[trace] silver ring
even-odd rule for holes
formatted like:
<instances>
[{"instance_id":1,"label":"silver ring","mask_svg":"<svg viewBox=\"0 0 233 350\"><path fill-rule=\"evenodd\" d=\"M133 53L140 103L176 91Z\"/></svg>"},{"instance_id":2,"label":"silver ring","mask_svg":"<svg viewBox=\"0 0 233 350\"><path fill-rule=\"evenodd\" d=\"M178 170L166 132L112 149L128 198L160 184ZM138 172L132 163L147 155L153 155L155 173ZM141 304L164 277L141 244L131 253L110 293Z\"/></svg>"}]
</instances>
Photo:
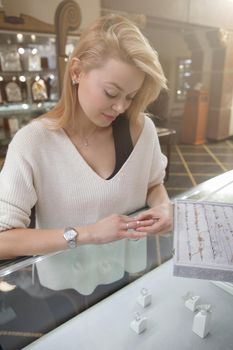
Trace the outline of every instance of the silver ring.
<instances>
[{"instance_id":1,"label":"silver ring","mask_svg":"<svg viewBox=\"0 0 233 350\"><path fill-rule=\"evenodd\" d=\"M126 224L126 230L130 229L129 228L129 224L127 222Z\"/></svg>"},{"instance_id":2,"label":"silver ring","mask_svg":"<svg viewBox=\"0 0 233 350\"><path fill-rule=\"evenodd\" d=\"M144 296L148 294L148 289L146 288L142 288L141 290L141 294Z\"/></svg>"},{"instance_id":3,"label":"silver ring","mask_svg":"<svg viewBox=\"0 0 233 350\"><path fill-rule=\"evenodd\" d=\"M139 226L140 225L140 221L136 221L136 225Z\"/></svg>"},{"instance_id":4,"label":"silver ring","mask_svg":"<svg viewBox=\"0 0 233 350\"><path fill-rule=\"evenodd\" d=\"M135 312L134 315L135 321L140 321L141 317L140 313L139 312Z\"/></svg>"}]
</instances>

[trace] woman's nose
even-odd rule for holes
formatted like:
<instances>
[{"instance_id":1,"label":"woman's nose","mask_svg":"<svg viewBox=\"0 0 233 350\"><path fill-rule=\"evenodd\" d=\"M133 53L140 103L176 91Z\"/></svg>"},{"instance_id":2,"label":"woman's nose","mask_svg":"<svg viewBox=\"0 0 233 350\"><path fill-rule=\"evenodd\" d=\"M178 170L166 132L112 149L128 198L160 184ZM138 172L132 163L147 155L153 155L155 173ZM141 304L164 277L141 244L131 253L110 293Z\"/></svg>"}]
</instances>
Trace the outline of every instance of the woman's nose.
<instances>
[{"instance_id":1,"label":"woman's nose","mask_svg":"<svg viewBox=\"0 0 233 350\"><path fill-rule=\"evenodd\" d=\"M125 101L121 100L117 102L112 105L112 108L113 110L119 112L117 113L121 113L125 112L125 111L128 107L129 105L128 101Z\"/></svg>"}]
</instances>

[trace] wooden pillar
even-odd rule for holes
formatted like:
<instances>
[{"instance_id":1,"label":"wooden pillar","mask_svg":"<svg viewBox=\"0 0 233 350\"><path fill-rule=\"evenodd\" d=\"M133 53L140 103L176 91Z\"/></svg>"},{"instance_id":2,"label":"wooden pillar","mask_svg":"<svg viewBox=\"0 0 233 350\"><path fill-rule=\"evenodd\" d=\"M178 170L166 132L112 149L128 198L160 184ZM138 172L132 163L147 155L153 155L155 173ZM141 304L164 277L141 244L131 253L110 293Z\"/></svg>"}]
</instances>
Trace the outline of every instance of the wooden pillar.
<instances>
[{"instance_id":1,"label":"wooden pillar","mask_svg":"<svg viewBox=\"0 0 233 350\"><path fill-rule=\"evenodd\" d=\"M59 75L59 90L60 94L61 94L66 63L67 55L66 57L65 51L66 43L68 32L77 30L79 28L81 21L81 11L79 6L76 1L70 0L63 0L58 6L56 10L55 17L56 46L57 60L57 64Z\"/></svg>"}]
</instances>

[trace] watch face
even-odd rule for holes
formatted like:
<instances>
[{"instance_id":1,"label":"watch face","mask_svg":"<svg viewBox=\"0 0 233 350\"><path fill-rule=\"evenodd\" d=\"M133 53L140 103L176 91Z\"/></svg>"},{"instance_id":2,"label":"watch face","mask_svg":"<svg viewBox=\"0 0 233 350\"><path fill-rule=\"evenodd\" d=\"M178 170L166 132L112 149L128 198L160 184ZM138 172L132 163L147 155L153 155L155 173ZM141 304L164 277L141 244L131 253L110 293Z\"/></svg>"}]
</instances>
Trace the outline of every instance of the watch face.
<instances>
[{"instance_id":1,"label":"watch face","mask_svg":"<svg viewBox=\"0 0 233 350\"><path fill-rule=\"evenodd\" d=\"M75 238L77 235L77 234L74 230L70 229L71 230L66 231L64 235L66 236L64 237L68 240L71 240Z\"/></svg>"},{"instance_id":2,"label":"watch face","mask_svg":"<svg viewBox=\"0 0 233 350\"><path fill-rule=\"evenodd\" d=\"M77 245L77 237L78 233L73 229L71 228L67 228L64 233L64 237L67 241L69 248L75 248Z\"/></svg>"}]
</instances>

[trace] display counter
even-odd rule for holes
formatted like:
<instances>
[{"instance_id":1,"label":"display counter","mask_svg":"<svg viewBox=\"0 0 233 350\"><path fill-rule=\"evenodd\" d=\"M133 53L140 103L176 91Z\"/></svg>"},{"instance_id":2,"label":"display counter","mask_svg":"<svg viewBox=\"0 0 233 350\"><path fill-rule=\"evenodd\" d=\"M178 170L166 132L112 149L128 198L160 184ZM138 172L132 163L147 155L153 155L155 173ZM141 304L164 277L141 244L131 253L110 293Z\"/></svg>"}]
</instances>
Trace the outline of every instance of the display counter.
<instances>
[{"instance_id":1,"label":"display counter","mask_svg":"<svg viewBox=\"0 0 233 350\"><path fill-rule=\"evenodd\" d=\"M172 234L167 234L136 241L129 242L125 263L127 267L126 272L118 283L112 283L98 286L92 294L82 293L82 289L86 282L80 267L77 254L75 262L72 257L73 251L61 252L40 257L23 258L3 263L0 268L0 345L4 350L21 349L60 349L104 349L152 349L156 348L167 350L176 348L183 349L231 349L233 342L232 326L233 316L233 297L209 281L184 278L172 276ZM207 200L232 203L233 199L233 170L202 183L179 197L184 199ZM203 340L192 332L193 313L185 307L182 298L188 291L200 295L204 303L209 303L213 305L211 333ZM130 323L134 317L134 312L139 312L148 318L147 330L138 336L130 327ZM136 300L142 288L146 288L152 292L152 304L145 309L138 305ZM106 260L101 262L102 271L111 276L111 265ZM62 269L64 262L71 261L72 274ZM45 269L55 260L58 264L56 269ZM111 245L107 245L105 250L111 250Z\"/></svg>"},{"instance_id":2,"label":"display counter","mask_svg":"<svg viewBox=\"0 0 233 350\"><path fill-rule=\"evenodd\" d=\"M24 349L31 350L62 350L66 347L70 350L88 350L92 349L99 350L117 350L121 349L148 350L156 349L171 350L177 349L182 350L208 350L232 350L233 338L232 328L233 314L233 296L220 289L208 281L181 278L172 276L172 261L170 260L129 285L53 331ZM210 303L213 307L211 325L211 332L204 340L192 332L192 326L194 313L185 307L182 297L189 291L201 296L203 303ZM141 334L135 333L130 327L136 312L147 319L147 329ZM152 293L152 304L145 308L136 302L141 292L142 288L146 288Z\"/></svg>"}]
</instances>

